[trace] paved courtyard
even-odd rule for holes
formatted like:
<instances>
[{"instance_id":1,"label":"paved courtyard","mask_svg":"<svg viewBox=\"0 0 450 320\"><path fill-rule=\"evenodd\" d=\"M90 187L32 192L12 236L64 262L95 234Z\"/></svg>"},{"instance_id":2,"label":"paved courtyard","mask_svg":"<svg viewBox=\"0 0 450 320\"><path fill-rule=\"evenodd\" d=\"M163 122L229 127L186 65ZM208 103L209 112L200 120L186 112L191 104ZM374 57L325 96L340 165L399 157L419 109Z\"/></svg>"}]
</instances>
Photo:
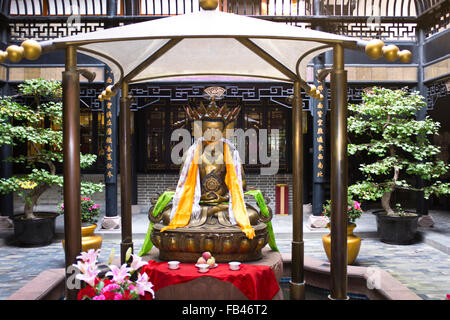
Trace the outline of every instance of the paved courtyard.
<instances>
[{"instance_id":1,"label":"paved courtyard","mask_svg":"<svg viewBox=\"0 0 450 320\"><path fill-rule=\"evenodd\" d=\"M357 221L358 225L354 232L363 238L361 249L355 265L382 268L408 287L423 299L430 299L443 300L450 291L450 212L430 211L436 223L433 228L419 228L422 240L416 244L405 246L390 245L380 242L376 237L376 224L374 215L367 214ZM13 231L1 230L0 235L0 299L5 299L32 279L45 269L64 267L64 254L61 243L63 218L58 216L57 225L57 239L50 245L43 247L18 247L9 241ZM305 254L318 259L326 261L327 259L322 247L321 236L328 233L328 229L310 229L307 224L308 214L305 214L304 232L305 248ZM282 253L290 253L291 234L292 230L291 223L292 216L275 216L273 222L274 229L278 246ZM134 251L141 249L148 223L144 209L141 214L133 215ZM107 262L111 249L115 248L116 256L119 257L120 232L96 232L102 234L104 238L100 262Z\"/></svg>"}]
</instances>

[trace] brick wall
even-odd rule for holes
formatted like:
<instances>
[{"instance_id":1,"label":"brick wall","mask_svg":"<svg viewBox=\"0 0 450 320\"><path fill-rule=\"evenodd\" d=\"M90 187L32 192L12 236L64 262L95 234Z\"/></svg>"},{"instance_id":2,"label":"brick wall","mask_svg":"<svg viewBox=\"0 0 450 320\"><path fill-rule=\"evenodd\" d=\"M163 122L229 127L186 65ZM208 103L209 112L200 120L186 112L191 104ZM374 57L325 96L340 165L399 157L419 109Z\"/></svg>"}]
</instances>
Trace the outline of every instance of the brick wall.
<instances>
[{"instance_id":1,"label":"brick wall","mask_svg":"<svg viewBox=\"0 0 450 320\"><path fill-rule=\"evenodd\" d=\"M155 197L157 193L163 191L168 188L175 188L178 181L178 173L159 173L157 174L141 174L137 176L138 190L138 204L145 205L150 204L151 198ZM289 188L289 203L292 202L292 174L280 174L269 176L262 176L258 174L252 174L250 173L246 175L248 186L260 189L270 200L269 206L274 210L275 208L275 188L276 184L288 184ZM252 196L247 199L253 204ZM290 204L290 212L293 210Z\"/></svg>"},{"instance_id":2,"label":"brick wall","mask_svg":"<svg viewBox=\"0 0 450 320\"><path fill-rule=\"evenodd\" d=\"M172 173L137 174L138 196L138 205L150 205L152 198L156 196L157 192L161 192L169 188L175 188L178 181L178 173ZM247 173L246 177L248 186L257 188L263 191L266 197L270 199L270 207L275 211L275 188L276 184L288 184L289 188L289 204L290 202L289 212L292 213L292 174L280 174L269 176L262 176L258 174ZM57 205L63 201L63 193L62 188L56 187L52 187L43 194L39 200L38 205ZM105 181L103 174L90 174L88 175L82 175L82 181L91 181L97 183ZM99 192L92 196L95 202L103 206L105 201L104 192ZM16 194L14 200L15 207L23 206L23 202ZM120 177L118 177L118 203L120 207ZM245 197L250 204L255 205L251 197Z\"/></svg>"}]
</instances>

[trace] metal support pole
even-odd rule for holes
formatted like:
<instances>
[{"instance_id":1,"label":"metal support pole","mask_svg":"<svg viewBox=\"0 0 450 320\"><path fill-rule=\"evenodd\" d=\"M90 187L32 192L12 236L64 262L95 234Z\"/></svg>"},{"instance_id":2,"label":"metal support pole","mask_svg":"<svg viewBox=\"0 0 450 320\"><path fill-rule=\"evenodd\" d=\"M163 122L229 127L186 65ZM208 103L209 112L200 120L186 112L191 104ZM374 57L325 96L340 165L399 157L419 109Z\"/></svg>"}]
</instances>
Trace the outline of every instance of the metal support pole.
<instances>
[{"instance_id":1,"label":"metal support pole","mask_svg":"<svg viewBox=\"0 0 450 320\"><path fill-rule=\"evenodd\" d=\"M64 188L63 186L65 211L64 218L65 242L66 287L66 300L76 300L77 288L69 287L71 283L68 278L73 278L73 272L70 271L72 264L76 263L76 257L81 253L81 236L80 171L80 118L79 95L80 89L79 78L79 74L76 69L77 61L77 55L76 47L70 46L66 50L65 70L62 75L63 101L63 144Z\"/></svg>"},{"instance_id":2,"label":"metal support pole","mask_svg":"<svg viewBox=\"0 0 450 320\"><path fill-rule=\"evenodd\" d=\"M347 197L348 175L347 136L347 75L344 69L344 49L342 45L338 44L334 46L333 55L333 70L331 74L331 114L330 118L331 126L330 144L331 154L331 258L330 264L331 280L331 290L330 299L347 299Z\"/></svg>"},{"instance_id":3,"label":"metal support pole","mask_svg":"<svg viewBox=\"0 0 450 320\"><path fill-rule=\"evenodd\" d=\"M121 130L120 135L120 160L121 194L121 217L122 231L121 254L121 264L125 263L125 254L129 247L133 248L132 235L132 229L131 188L131 152L130 148L131 144L131 132L130 134L131 127L130 118L129 99L128 94L129 90L127 82L122 82L122 95L120 101L120 126Z\"/></svg>"},{"instance_id":4,"label":"metal support pole","mask_svg":"<svg viewBox=\"0 0 450 320\"><path fill-rule=\"evenodd\" d=\"M304 254L303 231L303 192L302 188L303 172L303 145L302 122L302 110L301 85L299 81L294 82L294 95L292 111L292 141L293 161L292 165L293 169L293 227L292 254L292 267L290 286L290 298L293 300L305 300L304 267Z\"/></svg>"}]
</instances>

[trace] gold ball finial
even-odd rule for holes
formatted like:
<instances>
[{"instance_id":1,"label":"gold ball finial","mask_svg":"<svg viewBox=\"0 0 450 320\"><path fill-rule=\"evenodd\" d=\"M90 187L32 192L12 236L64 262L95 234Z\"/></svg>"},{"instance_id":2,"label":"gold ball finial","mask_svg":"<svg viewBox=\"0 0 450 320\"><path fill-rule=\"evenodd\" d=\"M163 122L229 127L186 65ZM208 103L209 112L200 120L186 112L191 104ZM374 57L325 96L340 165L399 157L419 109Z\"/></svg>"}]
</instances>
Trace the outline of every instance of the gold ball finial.
<instances>
[{"instance_id":1,"label":"gold ball finial","mask_svg":"<svg viewBox=\"0 0 450 320\"><path fill-rule=\"evenodd\" d=\"M114 91L113 90L113 85L109 85L105 90L106 94L109 98L114 96L118 93Z\"/></svg>"},{"instance_id":2,"label":"gold ball finial","mask_svg":"<svg viewBox=\"0 0 450 320\"><path fill-rule=\"evenodd\" d=\"M35 60L39 58L42 52L42 48L38 42L34 40L29 39L24 41L21 45L21 46L24 50L23 56L27 59L30 60Z\"/></svg>"},{"instance_id":3,"label":"gold ball finial","mask_svg":"<svg viewBox=\"0 0 450 320\"><path fill-rule=\"evenodd\" d=\"M109 100L110 98L106 91L107 90L103 90L101 94L103 99L105 100Z\"/></svg>"},{"instance_id":4,"label":"gold ball finial","mask_svg":"<svg viewBox=\"0 0 450 320\"><path fill-rule=\"evenodd\" d=\"M6 60L8 56L7 52L4 51L0 51L0 63L4 63Z\"/></svg>"},{"instance_id":5,"label":"gold ball finial","mask_svg":"<svg viewBox=\"0 0 450 320\"><path fill-rule=\"evenodd\" d=\"M316 92L317 89L315 85L311 85L310 88L310 90L307 94L311 96L314 96Z\"/></svg>"},{"instance_id":6,"label":"gold ball finial","mask_svg":"<svg viewBox=\"0 0 450 320\"><path fill-rule=\"evenodd\" d=\"M219 1L217 0L201 0L199 1L200 7L204 10L215 10L218 6Z\"/></svg>"},{"instance_id":7,"label":"gold ball finial","mask_svg":"<svg viewBox=\"0 0 450 320\"><path fill-rule=\"evenodd\" d=\"M104 99L103 97L100 93L100 95L98 95L98 99L101 103Z\"/></svg>"},{"instance_id":8,"label":"gold ball finial","mask_svg":"<svg viewBox=\"0 0 450 320\"><path fill-rule=\"evenodd\" d=\"M319 99L319 98L321 94L320 90L317 89L313 96L315 99Z\"/></svg>"},{"instance_id":9,"label":"gold ball finial","mask_svg":"<svg viewBox=\"0 0 450 320\"><path fill-rule=\"evenodd\" d=\"M366 48L365 46L365 51L367 55L370 59L375 60L380 58L384 55L383 54L382 48L384 47L384 43L382 40L378 39L373 39L367 43Z\"/></svg>"},{"instance_id":10,"label":"gold ball finial","mask_svg":"<svg viewBox=\"0 0 450 320\"><path fill-rule=\"evenodd\" d=\"M10 45L6 50L8 58L10 61L15 63L20 62L23 56L24 50L24 48L16 45Z\"/></svg>"},{"instance_id":11,"label":"gold ball finial","mask_svg":"<svg viewBox=\"0 0 450 320\"><path fill-rule=\"evenodd\" d=\"M403 50L398 53L400 62L405 63L407 63L411 62L412 58L412 53L408 50Z\"/></svg>"},{"instance_id":12,"label":"gold ball finial","mask_svg":"<svg viewBox=\"0 0 450 320\"><path fill-rule=\"evenodd\" d=\"M393 45L390 45L383 47L382 52L383 50L383 55L386 60L390 62L394 62L399 57L398 52L399 52L399 48L397 46Z\"/></svg>"}]
</instances>

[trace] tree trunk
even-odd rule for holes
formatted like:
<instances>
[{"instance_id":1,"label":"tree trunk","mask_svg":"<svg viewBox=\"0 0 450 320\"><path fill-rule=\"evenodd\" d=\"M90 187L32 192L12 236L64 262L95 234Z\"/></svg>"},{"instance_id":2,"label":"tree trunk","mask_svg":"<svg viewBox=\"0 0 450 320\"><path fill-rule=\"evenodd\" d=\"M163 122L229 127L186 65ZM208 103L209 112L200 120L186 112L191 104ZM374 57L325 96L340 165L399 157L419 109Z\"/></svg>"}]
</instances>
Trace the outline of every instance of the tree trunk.
<instances>
[{"instance_id":1,"label":"tree trunk","mask_svg":"<svg viewBox=\"0 0 450 320\"><path fill-rule=\"evenodd\" d=\"M26 219L31 219L36 218L36 217L33 212L34 212L34 208L39 198L49 187L46 183L35 188L31 193L25 200L24 214Z\"/></svg>"},{"instance_id":2,"label":"tree trunk","mask_svg":"<svg viewBox=\"0 0 450 320\"><path fill-rule=\"evenodd\" d=\"M24 214L26 219L30 219L35 218L34 212L34 208L39 198L44 192L51 187L47 184L41 184L32 190L29 196L26 197L25 200ZM46 160L46 162L49 167L51 175L55 175L56 171L55 165L49 160ZM40 150L36 143L32 142L31 144L35 151L37 155L42 155Z\"/></svg>"},{"instance_id":3,"label":"tree trunk","mask_svg":"<svg viewBox=\"0 0 450 320\"><path fill-rule=\"evenodd\" d=\"M384 209L388 216L395 216L395 213L390 206L390 201L393 190L391 188L391 191L384 193L381 200L382 208Z\"/></svg>"},{"instance_id":4,"label":"tree trunk","mask_svg":"<svg viewBox=\"0 0 450 320\"><path fill-rule=\"evenodd\" d=\"M393 182L392 186L391 186L389 191L384 193L381 200L382 206L388 216L395 216L397 215L393 210L390 205L390 202L393 191L397 188L395 186L397 179L398 181L399 173L399 168L394 166L394 174L392 182ZM390 153L391 157L395 157L396 155L394 147L391 144L390 149ZM390 117L389 115L387 123L389 123Z\"/></svg>"}]
</instances>

